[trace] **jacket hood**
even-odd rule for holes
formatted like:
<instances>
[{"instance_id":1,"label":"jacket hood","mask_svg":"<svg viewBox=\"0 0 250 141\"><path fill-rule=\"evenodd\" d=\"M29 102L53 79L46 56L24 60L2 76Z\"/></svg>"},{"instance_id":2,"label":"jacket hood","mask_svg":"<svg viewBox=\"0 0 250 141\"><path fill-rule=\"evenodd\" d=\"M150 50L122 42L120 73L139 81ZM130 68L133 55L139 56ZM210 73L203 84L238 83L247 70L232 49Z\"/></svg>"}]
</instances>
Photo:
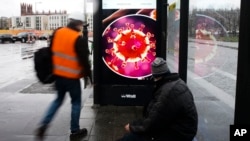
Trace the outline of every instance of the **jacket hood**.
<instances>
[{"instance_id":1,"label":"jacket hood","mask_svg":"<svg viewBox=\"0 0 250 141\"><path fill-rule=\"evenodd\" d=\"M165 75L167 76L163 76L163 78L155 82L155 87L157 88L161 86L166 83L178 80L179 78L179 74L177 73L171 73L169 74Z\"/></svg>"}]
</instances>

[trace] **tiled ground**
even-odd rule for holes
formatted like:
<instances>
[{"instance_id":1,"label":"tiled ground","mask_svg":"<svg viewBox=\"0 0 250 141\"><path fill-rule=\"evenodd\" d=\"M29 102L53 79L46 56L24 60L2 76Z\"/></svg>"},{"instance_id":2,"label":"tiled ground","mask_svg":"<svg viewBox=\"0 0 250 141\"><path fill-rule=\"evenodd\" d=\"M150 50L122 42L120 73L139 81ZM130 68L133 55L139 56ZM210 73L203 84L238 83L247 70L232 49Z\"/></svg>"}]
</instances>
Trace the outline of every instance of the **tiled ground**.
<instances>
[{"instance_id":1,"label":"tiled ground","mask_svg":"<svg viewBox=\"0 0 250 141\"><path fill-rule=\"evenodd\" d=\"M124 126L131 121L136 118L137 118L141 117L142 109L142 107L128 106L93 106L92 102L92 98L88 98L90 99L87 99L81 113L81 119L80 121L82 126L87 128L89 132L87 137L81 139L77 139L75 140L82 141L114 141L120 137L125 133Z\"/></svg>"}]
</instances>

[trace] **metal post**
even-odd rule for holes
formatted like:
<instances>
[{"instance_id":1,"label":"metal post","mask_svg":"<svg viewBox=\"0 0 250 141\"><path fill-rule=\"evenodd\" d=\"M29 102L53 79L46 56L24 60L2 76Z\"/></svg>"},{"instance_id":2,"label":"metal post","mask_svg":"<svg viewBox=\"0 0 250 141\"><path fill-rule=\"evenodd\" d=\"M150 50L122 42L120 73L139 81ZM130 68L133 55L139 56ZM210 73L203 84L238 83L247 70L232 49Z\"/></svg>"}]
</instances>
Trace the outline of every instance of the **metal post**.
<instances>
[{"instance_id":1,"label":"metal post","mask_svg":"<svg viewBox=\"0 0 250 141\"><path fill-rule=\"evenodd\" d=\"M181 0L180 9L180 28L179 50L179 74L181 79L186 82L187 80L187 66L188 60L187 62L188 50L188 27L189 5L189 1L187 0Z\"/></svg>"},{"instance_id":2,"label":"metal post","mask_svg":"<svg viewBox=\"0 0 250 141\"><path fill-rule=\"evenodd\" d=\"M83 36L87 37L84 39L87 39L88 42L88 28L89 24L88 23L84 25L83 28Z\"/></svg>"},{"instance_id":3,"label":"metal post","mask_svg":"<svg viewBox=\"0 0 250 141\"><path fill-rule=\"evenodd\" d=\"M250 58L249 60L250 52L250 48L249 50L250 42L250 33L249 35L250 29L249 25L250 23L249 19L250 17L250 11L249 7L250 5L250 1L248 0L241 0L241 4L240 23L240 29L238 55L238 62L237 77L236 94L235 111L235 115L234 124L237 125L250 125L250 110L249 112L248 108L250 105Z\"/></svg>"}]
</instances>

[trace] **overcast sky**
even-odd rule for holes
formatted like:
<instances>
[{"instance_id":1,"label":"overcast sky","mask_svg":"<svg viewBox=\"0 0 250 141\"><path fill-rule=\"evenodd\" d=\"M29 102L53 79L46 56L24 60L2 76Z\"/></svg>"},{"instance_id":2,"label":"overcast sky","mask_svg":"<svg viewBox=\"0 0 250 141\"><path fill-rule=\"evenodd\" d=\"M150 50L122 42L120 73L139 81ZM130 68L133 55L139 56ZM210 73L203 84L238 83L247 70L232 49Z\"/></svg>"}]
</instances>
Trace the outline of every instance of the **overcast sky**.
<instances>
[{"instance_id":1,"label":"overcast sky","mask_svg":"<svg viewBox=\"0 0 250 141\"><path fill-rule=\"evenodd\" d=\"M43 10L46 12L50 10L53 11L57 10L58 11L63 10L67 10L68 13L75 12L83 12L83 6L84 0L1 0L0 13L0 17L2 16L7 17L16 16L20 16L20 3L25 3L32 4L33 6L33 11L37 10L41 12ZM190 6L191 8L195 7L200 8L233 8L240 7L240 1L242 0L190 0ZM177 0L168 0L169 4L170 3ZM88 10L86 11L91 10L93 9L87 9ZM92 7L88 6L88 8Z\"/></svg>"},{"instance_id":2,"label":"overcast sky","mask_svg":"<svg viewBox=\"0 0 250 141\"><path fill-rule=\"evenodd\" d=\"M0 17L3 16L9 17L14 16L20 16L20 3L25 3L34 5L33 6L33 11L35 11L35 9L41 13L43 9L46 12L50 10L50 11L54 11L56 10L58 11L63 10L67 10L68 13L75 12L82 12L83 14L83 0L1 0L0 13Z\"/></svg>"},{"instance_id":3,"label":"overcast sky","mask_svg":"<svg viewBox=\"0 0 250 141\"><path fill-rule=\"evenodd\" d=\"M240 4L241 0L190 0L190 2L189 3L191 8L195 7L198 8L212 8L216 9L221 8L240 8ZM168 1L172 1L174 0L170 0Z\"/></svg>"}]
</instances>

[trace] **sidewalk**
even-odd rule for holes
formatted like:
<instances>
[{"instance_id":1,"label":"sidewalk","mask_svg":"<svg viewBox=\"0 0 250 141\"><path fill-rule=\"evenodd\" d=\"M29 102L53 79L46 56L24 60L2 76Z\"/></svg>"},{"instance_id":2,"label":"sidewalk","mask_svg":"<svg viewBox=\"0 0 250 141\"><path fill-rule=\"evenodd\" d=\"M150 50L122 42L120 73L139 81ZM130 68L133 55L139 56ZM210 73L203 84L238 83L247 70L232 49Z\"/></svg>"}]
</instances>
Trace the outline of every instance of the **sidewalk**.
<instances>
[{"instance_id":1,"label":"sidewalk","mask_svg":"<svg viewBox=\"0 0 250 141\"><path fill-rule=\"evenodd\" d=\"M86 100L83 108L81 114L81 126L85 127L89 130L88 136L82 139L79 139L79 141L114 141L125 133L124 129L124 125L129 122L137 118L141 117L142 107L126 106L107 106L99 107L93 105L93 96L91 93ZM189 86L193 93L198 112L199 120L198 131L196 137L193 141L229 141L229 126L233 121L233 109L232 109L214 96L210 95L207 90L199 87L197 87L197 82L193 81L194 82L189 82Z\"/></svg>"},{"instance_id":2,"label":"sidewalk","mask_svg":"<svg viewBox=\"0 0 250 141\"><path fill-rule=\"evenodd\" d=\"M34 131L46 110L51 102L55 97L53 88L49 85L43 85L39 83L34 79L22 79L0 89L0 141L34 141ZM83 104L80 120L80 126L88 129L88 136L78 140L73 140L76 141L112 141L120 137L125 133L124 127L127 123L141 115L142 107L126 106L105 106L101 107L93 105L93 91L91 87L83 90L82 98ZM48 130L45 140L46 141L74 141L69 138L70 132L69 128L71 107L69 96L67 94L65 101Z\"/></svg>"},{"instance_id":3,"label":"sidewalk","mask_svg":"<svg viewBox=\"0 0 250 141\"><path fill-rule=\"evenodd\" d=\"M0 87L0 141L34 141L34 131L38 123L51 102L55 97L55 92L50 85L43 85L38 83L34 74L28 71L29 75L21 77L15 81L10 83L5 83L5 85ZM88 135L84 138L75 141L114 141L125 133L124 128L125 124L141 116L142 107L128 106L115 106L111 105L107 106L103 106L93 105L93 88L91 87L83 90L82 100L83 102L83 106L81 111L80 126L88 129ZM197 135L195 141L229 141L229 125L233 123L234 109L227 102L223 100L224 96L215 88L209 87L208 82L202 82L199 80L193 80L188 82L189 87L193 93L198 112L199 122ZM70 132L69 127L71 107L68 94L65 101L51 125L46 136L46 141L73 141L69 139Z\"/></svg>"},{"instance_id":4,"label":"sidewalk","mask_svg":"<svg viewBox=\"0 0 250 141\"><path fill-rule=\"evenodd\" d=\"M50 103L55 97L53 89L49 86L45 86L38 83L33 83L36 81L27 79L28 80L21 80L1 89L0 102L0 141L34 141L34 130ZM88 129L88 135L81 139L75 141L113 141L124 134L124 125L136 118L141 117L142 107L128 106L99 106L93 105L93 93L92 88L83 89L83 95L82 100L84 104L81 111L80 126ZM205 88L198 87L198 82L193 81L189 82L189 86L193 93L198 112L199 119L198 132L195 141L229 141L229 125L233 123L233 109L228 106L215 96L211 95ZM59 112L48 131L45 141L73 141L69 139L70 132L69 128L70 114L70 98L67 96L65 101Z\"/></svg>"},{"instance_id":5,"label":"sidewalk","mask_svg":"<svg viewBox=\"0 0 250 141\"><path fill-rule=\"evenodd\" d=\"M107 106L98 107L93 106L93 99L91 95L90 96L87 100L86 100L83 108L81 114L81 124L83 127L87 127L88 131L89 131L88 136L82 139L79 140L82 141L114 141L119 138L125 133L124 126L128 123L134 119L141 117L142 107L130 106L111 106L113 105Z\"/></svg>"},{"instance_id":6,"label":"sidewalk","mask_svg":"<svg viewBox=\"0 0 250 141\"><path fill-rule=\"evenodd\" d=\"M212 40L208 40L194 39L189 38L188 41L191 42L195 42L201 44L213 44L211 43L217 44L217 46L230 48L234 49L238 49L238 42L227 42L217 41L213 42Z\"/></svg>"}]
</instances>

